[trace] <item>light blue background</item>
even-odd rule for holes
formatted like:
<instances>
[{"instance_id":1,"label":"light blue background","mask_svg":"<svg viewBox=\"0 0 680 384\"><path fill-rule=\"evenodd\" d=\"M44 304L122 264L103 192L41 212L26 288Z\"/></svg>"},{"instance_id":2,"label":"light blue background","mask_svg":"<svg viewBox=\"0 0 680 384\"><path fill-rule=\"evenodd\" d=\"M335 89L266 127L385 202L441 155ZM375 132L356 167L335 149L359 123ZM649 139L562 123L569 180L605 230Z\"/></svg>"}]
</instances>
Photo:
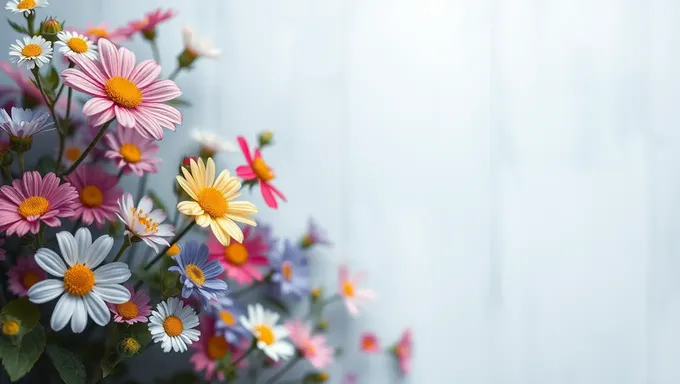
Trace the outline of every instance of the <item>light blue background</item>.
<instances>
[{"instance_id":1,"label":"light blue background","mask_svg":"<svg viewBox=\"0 0 680 384\"><path fill-rule=\"evenodd\" d=\"M219 131L228 137L269 129L276 132L278 145L265 154L278 173L277 184L291 199L278 213L263 208L260 219L272 221L281 235L298 235L310 214L329 228L337 247L316 257L327 262L318 272L334 287L336 265L342 260L371 272L369 283L382 297L360 320L349 322L341 310L334 311L332 320L337 340L348 352L334 372L360 371L363 383L397 383L389 358L359 356L355 343L361 329L375 330L385 342L395 340L404 326L414 327L417 351L410 383L569 384L677 384L680 380L680 296L678 243L680 176L678 105L680 99L678 2L670 0L449 0L132 1L55 1L50 9L78 27L103 20L117 26L157 5L179 9L180 16L160 28L160 43L167 75L181 46L179 27L187 23L215 39L224 52L220 61L200 61L191 74L182 73L177 81L194 106L184 111L185 125L162 141L165 170L151 179L153 189L165 188L181 152L193 149L187 139L190 126ZM148 49L138 39L131 45L140 57L149 57ZM238 154L221 157L221 164L233 167L241 161ZM7 47L15 34L4 27L0 42Z\"/></svg>"}]
</instances>

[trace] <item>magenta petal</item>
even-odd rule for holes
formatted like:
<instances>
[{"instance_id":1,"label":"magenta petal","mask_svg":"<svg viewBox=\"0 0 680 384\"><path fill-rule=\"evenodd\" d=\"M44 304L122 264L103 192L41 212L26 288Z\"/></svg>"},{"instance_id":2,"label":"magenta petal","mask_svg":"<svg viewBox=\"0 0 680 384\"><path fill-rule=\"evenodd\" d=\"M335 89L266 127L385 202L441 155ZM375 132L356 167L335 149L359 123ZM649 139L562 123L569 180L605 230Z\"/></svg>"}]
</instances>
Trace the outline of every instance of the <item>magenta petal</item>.
<instances>
[{"instance_id":1,"label":"magenta petal","mask_svg":"<svg viewBox=\"0 0 680 384\"><path fill-rule=\"evenodd\" d=\"M98 97L94 97L86 102L83 107L82 111L84 115L89 116L101 113L107 109L112 108L114 104L112 101L107 98Z\"/></svg>"},{"instance_id":2,"label":"magenta petal","mask_svg":"<svg viewBox=\"0 0 680 384\"><path fill-rule=\"evenodd\" d=\"M250 153L248 144L244 137L242 136L237 136L237 141L246 159L248 164L251 164L253 160Z\"/></svg>"},{"instance_id":3,"label":"magenta petal","mask_svg":"<svg viewBox=\"0 0 680 384\"><path fill-rule=\"evenodd\" d=\"M91 116L89 120L89 124L94 127L98 127L104 124L109 121L115 117L115 113L113 108L110 108L99 114Z\"/></svg>"},{"instance_id":4,"label":"magenta petal","mask_svg":"<svg viewBox=\"0 0 680 384\"><path fill-rule=\"evenodd\" d=\"M246 165L242 165L236 168L236 172L237 176L242 178L246 180L248 180L256 178L256 175L254 171L250 166Z\"/></svg>"},{"instance_id":5,"label":"magenta petal","mask_svg":"<svg viewBox=\"0 0 680 384\"><path fill-rule=\"evenodd\" d=\"M275 194L284 201L287 201L284 195L275 187L272 184L266 183L272 191Z\"/></svg>"},{"instance_id":6,"label":"magenta petal","mask_svg":"<svg viewBox=\"0 0 680 384\"><path fill-rule=\"evenodd\" d=\"M260 186L261 192L264 200L266 204L270 207L274 209L276 209L278 205L276 200L269 185L266 183L262 183L261 181Z\"/></svg>"},{"instance_id":7,"label":"magenta petal","mask_svg":"<svg viewBox=\"0 0 680 384\"><path fill-rule=\"evenodd\" d=\"M95 96L106 97L106 94L102 86L101 86L83 72L79 70L71 68L72 69L67 69L62 72L63 82L65 85L70 87L77 91Z\"/></svg>"},{"instance_id":8,"label":"magenta petal","mask_svg":"<svg viewBox=\"0 0 680 384\"><path fill-rule=\"evenodd\" d=\"M161 70L161 66L152 60L144 60L136 66L130 75L129 80L136 84L139 89L144 88L158 78L160 74Z\"/></svg>"},{"instance_id":9,"label":"magenta petal","mask_svg":"<svg viewBox=\"0 0 680 384\"><path fill-rule=\"evenodd\" d=\"M119 60L118 50L115 45L108 41L107 39L102 38L98 40L98 45L100 53L100 59L104 73L108 79L115 76L119 76L119 66L120 58Z\"/></svg>"}]
</instances>

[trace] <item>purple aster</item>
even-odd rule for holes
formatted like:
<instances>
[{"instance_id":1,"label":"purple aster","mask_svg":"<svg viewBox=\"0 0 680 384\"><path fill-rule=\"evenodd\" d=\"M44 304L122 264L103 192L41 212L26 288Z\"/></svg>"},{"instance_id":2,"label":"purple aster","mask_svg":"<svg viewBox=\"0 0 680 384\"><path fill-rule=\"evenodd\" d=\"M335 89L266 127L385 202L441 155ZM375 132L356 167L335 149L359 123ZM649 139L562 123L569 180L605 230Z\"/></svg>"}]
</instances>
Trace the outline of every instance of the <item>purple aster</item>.
<instances>
[{"instance_id":1,"label":"purple aster","mask_svg":"<svg viewBox=\"0 0 680 384\"><path fill-rule=\"evenodd\" d=\"M301 240L299 245L304 249L310 248L311 246L319 244L328 246L332 245L328 237L326 230L322 227L311 217L308 222L308 228L307 232Z\"/></svg>"},{"instance_id":2,"label":"purple aster","mask_svg":"<svg viewBox=\"0 0 680 384\"><path fill-rule=\"evenodd\" d=\"M310 273L307 258L302 250L299 246L292 244L289 240L285 240L283 252L273 252L270 257L270 265L272 269L272 273L273 291L274 295L284 299L300 299L308 295L310 291Z\"/></svg>"},{"instance_id":3,"label":"purple aster","mask_svg":"<svg viewBox=\"0 0 680 384\"><path fill-rule=\"evenodd\" d=\"M208 247L195 241L190 241L178 246L180 249L180 254L174 258L178 265L170 267L168 270L180 273L180 281L183 285L181 294L183 298L188 298L193 294L201 298L205 304L226 294L227 286L226 282L218 278L223 272L223 267L218 261L208 260Z\"/></svg>"},{"instance_id":4,"label":"purple aster","mask_svg":"<svg viewBox=\"0 0 680 384\"><path fill-rule=\"evenodd\" d=\"M227 296L223 296L214 301L208 302L208 311L215 319L215 329L218 334L223 334L225 338L230 344L237 345L251 333L243 327L239 320L241 316L245 316L245 311L241 305Z\"/></svg>"}]
</instances>

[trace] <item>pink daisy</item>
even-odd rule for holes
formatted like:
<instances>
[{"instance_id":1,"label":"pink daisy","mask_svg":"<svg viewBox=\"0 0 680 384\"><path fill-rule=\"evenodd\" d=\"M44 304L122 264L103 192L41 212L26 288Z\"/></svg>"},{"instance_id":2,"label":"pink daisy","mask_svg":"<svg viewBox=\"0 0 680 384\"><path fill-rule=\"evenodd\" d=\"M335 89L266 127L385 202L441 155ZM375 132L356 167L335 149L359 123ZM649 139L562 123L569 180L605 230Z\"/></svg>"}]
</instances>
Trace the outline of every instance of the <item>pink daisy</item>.
<instances>
[{"instance_id":1,"label":"pink daisy","mask_svg":"<svg viewBox=\"0 0 680 384\"><path fill-rule=\"evenodd\" d=\"M397 359L401 373L404 375L408 375L411 369L412 357L412 350L413 346L412 333L410 329L406 329L403 333L399 341L394 347L393 352Z\"/></svg>"},{"instance_id":2,"label":"pink daisy","mask_svg":"<svg viewBox=\"0 0 680 384\"><path fill-rule=\"evenodd\" d=\"M369 290L359 289L357 286L363 282L365 274L361 272L350 278L347 266L343 265L339 267L339 292L345 303L346 308L352 315L357 316L359 312L358 305L363 301L370 300L374 300L376 297L375 293Z\"/></svg>"},{"instance_id":3,"label":"pink daisy","mask_svg":"<svg viewBox=\"0 0 680 384\"><path fill-rule=\"evenodd\" d=\"M44 178L36 171L30 171L25 173L21 179L15 179L12 184L0 187L0 232L6 231L7 236L15 234L20 237L30 232L34 234L38 233L41 222L50 227L57 227L61 225L60 218L74 217L77 204L78 195L75 188L68 183L60 184L59 178L53 173L46 174Z\"/></svg>"},{"instance_id":4,"label":"pink daisy","mask_svg":"<svg viewBox=\"0 0 680 384\"><path fill-rule=\"evenodd\" d=\"M149 304L150 299L142 290L136 291L131 285L125 285L131 296L130 300L121 304L117 304L107 303L108 308L114 315L114 322L132 324L140 322L144 323L148 322L148 316L152 313Z\"/></svg>"},{"instance_id":5,"label":"pink daisy","mask_svg":"<svg viewBox=\"0 0 680 384\"><path fill-rule=\"evenodd\" d=\"M143 33L145 36L149 35L149 39L153 39L155 33L155 29L157 25L174 17L177 13L173 10L163 10L159 7L158 9L148 12L143 19L131 21L125 29L128 38L139 32Z\"/></svg>"},{"instance_id":6,"label":"pink daisy","mask_svg":"<svg viewBox=\"0 0 680 384\"><path fill-rule=\"evenodd\" d=\"M85 225L90 225L94 223L100 228L107 222L115 220L118 209L117 201L122 195L122 190L116 187L119 179L114 175L108 174L100 165L81 165L73 172L66 177L66 180L72 184L78 193L77 205L75 209L76 214L76 218L80 218Z\"/></svg>"},{"instance_id":7,"label":"pink daisy","mask_svg":"<svg viewBox=\"0 0 680 384\"><path fill-rule=\"evenodd\" d=\"M334 349L327 345L326 337L322 335L312 335L310 326L297 319L286 322L285 326L289 332L289 337L295 345L300 353L317 369L323 369L333 362Z\"/></svg>"},{"instance_id":8,"label":"pink daisy","mask_svg":"<svg viewBox=\"0 0 680 384\"><path fill-rule=\"evenodd\" d=\"M30 257L23 257L18 259L16 265L11 268L7 273L8 279L8 287L9 291L18 296L21 297L27 296L28 289L36 283L45 279L46 275L42 268L37 264L32 256Z\"/></svg>"},{"instance_id":9,"label":"pink daisy","mask_svg":"<svg viewBox=\"0 0 680 384\"><path fill-rule=\"evenodd\" d=\"M266 204L270 207L276 209L278 205L275 195L279 197L281 200L286 201L285 196L269 182L275 178L274 170L268 166L263 159L259 148L255 148L252 156L247 142L244 137L240 136L236 139L247 161L247 165L242 165L236 168L237 175L245 180L253 180L259 182L261 192Z\"/></svg>"},{"instance_id":10,"label":"pink daisy","mask_svg":"<svg viewBox=\"0 0 680 384\"><path fill-rule=\"evenodd\" d=\"M9 78L15 82L19 89L15 89L14 87L2 85L0 87L0 91L4 95L10 95L16 93L17 99L19 99L24 108L31 108L37 105L43 105L44 103L40 90L35 86L25 72L16 66L6 61L0 61L0 69L7 74ZM61 98L57 103L57 106L61 108L65 108L66 104L65 98Z\"/></svg>"},{"instance_id":11,"label":"pink daisy","mask_svg":"<svg viewBox=\"0 0 680 384\"><path fill-rule=\"evenodd\" d=\"M268 265L268 254L273 247L276 241L271 234L271 229L266 226L259 226L257 227L245 227L243 230L244 237L242 243L235 241L230 241L228 246L222 245L216 237L212 235L206 244L209 249L209 259L214 260L219 260L223 266L226 274L229 279L233 279L240 285L248 284L254 281L262 281L263 275L259 268Z\"/></svg>"},{"instance_id":12,"label":"pink daisy","mask_svg":"<svg viewBox=\"0 0 680 384\"><path fill-rule=\"evenodd\" d=\"M372 333L367 332L362 334L361 341L361 352L374 353L380 352L380 348L379 341L376 335Z\"/></svg>"},{"instance_id":13,"label":"pink daisy","mask_svg":"<svg viewBox=\"0 0 680 384\"><path fill-rule=\"evenodd\" d=\"M160 158L153 157L160 148L150 139L145 138L134 130L121 128L119 125L116 131L107 133L103 140L106 147L105 157L111 159L115 162L117 169L122 169L124 174L128 174L132 172L141 177L144 173L157 173L157 164L161 162Z\"/></svg>"},{"instance_id":14,"label":"pink daisy","mask_svg":"<svg viewBox=\"0 0 680 384\"><path fill-rule=\"evenodd\" d=\"M136 65L136 55L125 47L118 48L106 39L101 39L99 43L100 61L91 61L78 56L71 57L79 68L69 68L62 72L64 84L93 97L83 105L83 114L89 117L91 126L100 126L115 118L122 127L138 130L142 136L159 140L163 138L163 127L175 131L175 124L182 124L182 114L175 108L164 103L181 95L181 91L172 80L158 78L162 67L153 60L146 60Z\"/></svg>"},{"instance_id":15,"label":"pink daisy","mask_svg":"<svg viewBox=\"0 0 680 384\"><path fill-rule=\"evenodd\" d=\"M211 381L215 373L219 382L224 381L224 373L217 370L219 361L223 359L227 352L232 352L232 359L238 359L249 346L247 340L245 345L238 347L226 341L225 337L216 333L214 327L215 319L207 315L201 317L199 324L199 328L201 336L198 342L190 344L189 348L195 350L194 354L191 356L190 361L193 364L195 372L199 372L204 371L204 376L207 381ZM247 363L246 358L239 363L239 367L244 367Z\"/></svg>"},{"instance_id":16,"label":"pink daisy","mask_svg":"<svg viewBox=\"0 0 680 384\"><path fill-rule=\"evenodd\" d=\"M6 251L4 248L0 248L0 261L4 261L6 258ZM4 246L5 242L5 239L0 239L0 247Z\"/></svg>"},{"instance_id":17,"label":"pink daisy","mask_svg":"<svg viewBox=\"0 0 680 384\"><path fill-rule=\"evenodd\" d=\"M125 40L129 39L126 27L121 27L114 29L110 29L106 23L101 23L97 25L91 25L86 28L80 32L96 43L101 39L107 39L114 43L119 43Z\"/></svg>"}]
</instances>

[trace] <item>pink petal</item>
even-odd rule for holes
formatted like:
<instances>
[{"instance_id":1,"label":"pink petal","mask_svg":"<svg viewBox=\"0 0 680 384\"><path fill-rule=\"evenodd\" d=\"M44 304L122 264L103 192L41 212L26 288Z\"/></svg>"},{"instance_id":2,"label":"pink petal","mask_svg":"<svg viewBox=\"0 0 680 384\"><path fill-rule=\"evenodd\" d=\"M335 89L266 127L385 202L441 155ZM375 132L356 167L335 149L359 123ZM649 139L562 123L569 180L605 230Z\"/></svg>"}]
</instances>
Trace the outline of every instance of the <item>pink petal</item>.
<instances>
[{"instance_id":1,"label":"pink petal","mask_svg":"<svg viewBox=\"0 0 680 384\"><path fill-rule=\"evenodd\" d=\"M119 66L120 58L119 60L118 50L115 45L110 42L106 39L103 38L98 40L98 45L100 53L100 59L104 73L108 79L115 76L119 76Z\"/></svg>"},{"instance_id":2,"label":"pink petal","mask_svg":"<svg viewBox=\"0 0 680 384\"><path fill-rule=\"evenodd\" d=\"M135 125L135 119L131 112L127 109L123 107L116 105L114 109L117 120L120 125L125 128L133 128Z\"/></svg>"},{"instance_id":3,"label":"pink petal","mask_svg":"<svg viewBox=\"0 0 680 384\"><path fill-rule=\"evenodd\" d=\"M83 114L87 116L98 114L112 107L113 107L114 103L107 98L98 97L94 97L86 102L83 107Z\"/></svg>"},{"instance_id":4,"label":"pink petal","mask_svg":"<svg viewBox=\"0 0 680 384\"><path fill-rule=\"evenodd\" d=\"M115 113L113 108L111 108L99 114L91 116L88 122L91 126L96 127L97 127L101 126L115 117Z\"/></svg>"},{"instance_id":5,"label":"pink petal","mask_svg":"<svg viewBox=\"0 0 680 384\"><path fill-rule=\"evenodd\" d=\"M248 164L252 164L253 160L250 153L249 147L247 142L243 136L237 136L237 141L246 159Z\"/></svg>"},{"instance_id":6,"label":"pink petal","mask_svg":"<svg viewBox=\"0 0 680 384\"><path fill-rule=\"evenodd\" d=\"M73 59L75 60L77 64L87 76L102 86L106 83L107 79L104 75L103 70L101 67L101 62L92 60L79 56L75 56Z\"/></svg>"},{"instance_id":7,"label":"pink petal","mask_svg":"<svg viewBox=\"0 0 680 384\"><path fill-rule=\"evenodd\" d=\"M136 56L133 52L126 48L122 47L119 52L120 58L119 75L128 79L135 66L136 60Z\"/></svg>"},{"instance_id":8,"label":"pink petal","mask_svg":"<svg viewBox=\"0 0 680 384\"><path fill-rule=\"evenodd\" d=\"M269 185L265 183L260 182L260 187L263 198L266 204L270 207L274 209L277 209L278 205L276 200Z\"/></svg>"},{"instance_id":9,"label":"pink petal","mask_svg":"<svg viewBox=\"0 0 680 384\"><path fill-rule=\"evenodd\" d=\"M129 80L136 84L139 89L143 88L152 82L157 79L160 74L161 70L161 66L152 60L144 60L138 64L130 74Z\"/></svg>"},{"instance_id":10,"label":"pink petal","mask_svg":"<svg viewBox=\"0 0 680 384\"><path fill-rule=\"evenodd\" d=\"M182 93L177 85L171 80L164 79L164 80L157 81L151 84L146 88L142 89L143 95L143 100L146 102L164 102L179 97Z\"/></svg>"},{"instance_id":11,"label":"pink petal","mask_svg":"<svg viewBox=\"0 0 680 384\"><path fill-rule=\"evenodd\" d=\"M70 87L77 91L94 96L105 97L107 96L102 86L100 85L93 79L89 77L83 72L79 70L71 68L72 69L67 69L62 72L63 82L65 85Z\"/></svg>"},{"instance_id":12,"label":"pink petal","mask_svg":"<svg viewBox=\"0 0 680 384\"><path fill-rule=\"evenodd\" d=\"M143 137L148 139L152 138L156 140L162 140L163 136L163 130L161 126L155 121L153 115L149 113L139 109L134 109L130 111L133 115L137 123L135 128Z\"/></svg>"},{"instance_id":13,"label":"pink petal","mask_svg":"<svg viewBox=\"0 0 680 384\"><path fill-rule=\"evenodd\" d=\"M180 112L175 108L169 105L161 103L144 103L141 109L145 109L154 114L158 117L175 124L182 124L182 116Z\"/></svg>"},{"instance_id":14,"label":"pink petal","mask_svg":"<svg viewBox=\"0 0 680 384\"><path fill-rule=\"evenodd\" d=\"M236 168L236 175L246 180L250 180L256 178L257 176L252 168L248 165L242 165Z\"/></svg>"},{"instance_id":15,"label":"pink petal","mask_svg":"<svg viewBox=\"0 0 680 384\"><path fill-rule=\"evenodd\" d=\"M284 201L287 201L284 195L275 187L272 184L266 183L273 192L275 194Z\"/></svg>"}]
</instances>

